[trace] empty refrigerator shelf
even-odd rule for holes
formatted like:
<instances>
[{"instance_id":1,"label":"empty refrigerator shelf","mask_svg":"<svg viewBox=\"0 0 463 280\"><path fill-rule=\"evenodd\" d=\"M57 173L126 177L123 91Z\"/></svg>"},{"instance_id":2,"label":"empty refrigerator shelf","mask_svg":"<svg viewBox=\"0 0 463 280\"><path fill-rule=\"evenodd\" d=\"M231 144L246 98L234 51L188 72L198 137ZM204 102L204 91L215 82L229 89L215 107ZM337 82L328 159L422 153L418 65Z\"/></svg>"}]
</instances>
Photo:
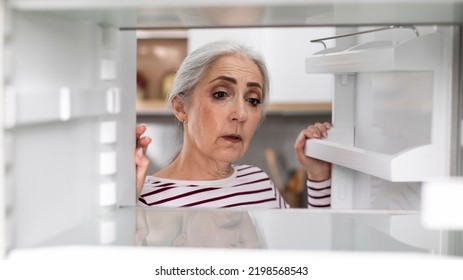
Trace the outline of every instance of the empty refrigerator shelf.
<instances>
[{"instance_id":1,"label":"empty refrigerator shelf","mask_svg":"<svg viewBox=\"0 0 463 280\"><path fill-rule=\"evenodd\" d=\"M315 209L317 210L291 209L286 211L250 209L246 210L204 209L199 210L159 208L114 208L104 214L83 217L80 222L64 230L52 227L47 228L49 235L39 237L32 231L21 234L10 252L9 258L25 257L34 250L49 250L53 248L65 248L85 246L96 250L101 247L138 248L134 253L152 249L156 251L168 247L177 248L181 247L209 249L227 248L233 250L264 250L269 253L275 250L290 250L308 253L312 251L333 253L337 251L352 252L395 252L398 256L410 253L416 253L422 256L433 254L445 255L440 241L440 231L425 229L420 222L420 213L416 211ZM65 217L58 217L52 221L61 226ZM23 225L32 228L30 223Z\"/></svg>"},{"instance_id":2,"label":"empty refrigerator shelf","mask_svg":"<svg viewBox=\"0 0 463 280\"><path fill-rule=\"evenodd\" d=\"M120 113L120 89L113 87L112 88L97 90L80 90L65 88L43 91L31 92L33 91L11 91L6 97L5 104L8 104L5 114L5 126L7 129L27 125L35 125L74 120L89 117L101 116Z\"/></svg>"},{"instance_id":3,"label":"empty refrigerator shelf","mask_svg":"<svg viewBox=\"0 0 463 280\"><path fill-rule=\"evenodd\" d=\"M437 149L435 145L430 144L411 148L392 155L385 154L366 150L346 145L331 142L324 140L311 139L306 141L305 155L323 160L377 177L394 182L407 182L426 181L427 179L441 175L439 171L437 157Z\"/></svg>"},{"instance_id":4,"label":"empty refrigerator shelf","mask_svg":"<svg viewBox=\"0 0 463 280\"><path fill-rule=\"evenodd\" d=\"M343 73L389 71L428 71L434 69L438 62L435 58L435 54L438 50L438 46L434 37L440 35L431 33L408 40L404 42L384 41L373 41L360 44L344 50L340 47L336 47L331 49L325 49L307 58L305 62L306 68L306 73ZM427 46L425 49L421 46Z\"/></svg>"}]
</instances>

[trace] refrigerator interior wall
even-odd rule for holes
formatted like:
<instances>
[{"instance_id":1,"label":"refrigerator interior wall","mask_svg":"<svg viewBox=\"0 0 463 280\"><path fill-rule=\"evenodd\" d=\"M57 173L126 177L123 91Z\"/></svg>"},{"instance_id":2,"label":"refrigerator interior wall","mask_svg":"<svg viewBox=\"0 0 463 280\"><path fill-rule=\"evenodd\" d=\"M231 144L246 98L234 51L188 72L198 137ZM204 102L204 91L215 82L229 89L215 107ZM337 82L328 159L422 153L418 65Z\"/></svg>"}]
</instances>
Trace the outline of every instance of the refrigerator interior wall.
<instances>
[{"instance_id":1,"label":"refrigerator interior wall","mask_svg":"<svg viewBox=\"0 0 463 280\"><path fill-rule=\"evenodd\" d=\"M5 181L5 171L6 167L5 156L5 139L3 129L0 132L0 186L0 258L2 258L6 249L6 214L8 210L6 203ZM0 61L3 65L4 61L4 41L5 22L4 5L3 0L0 4L0 28L2 35L0 38ZM4 102L3 84L0 88L0 106L3 106ZM0 67L0 77L2 77L2 84L4 77L4 67ZM0 124L4 124L3 114L0 114Z\"/></svg>"},{"instance_id":2,"label":"refrigerator interior wall","mask_svg":"<svg viewBox=\"0 0 463 280\"><path fill-rule=\"evenodd\" d=\"M118 205L133 205L135 200L133 189L134 181L133 136L126 131L134 131L135 121L135 84L135 31L120 32L117 28L88 21L69 20L46 14L11 11L11 30L5 45L8 55L6 68L10 72L5 75L5 140L6 161L5 187L7 211L6 248L32 246L58 238L62 234L78 230L79 224L88 219L96 221L91 231L99 232L105 218L101 215L100 207L114 207ZM55 220L61 220L61 224L54 224Z\"/></svg>"},{"instance_id":3,"label":"refrigerator interior wall","mask_svg":"<svg viewBox=\"0 0 463 280\"><path fill-rule=\"evenodd\" d=\"M306 72L336 73L336 86L333 104L333 120L334 128L327 141L309 140L307 153L334 162L332 180L332 208L420 209L420 182L439 176L450 176L452 166L456 164L451 158L452 148L455 144L451 136L454 128L452 117L452 103L457 94L453 86L454 80L454 49L455 27L446 26L418 27L419 36L415 35L413 30L394 30L374 32L359 40L355 44L347 47L340 44L331 50L327 49L306 59Z\"/></svg>"}]
</instances>

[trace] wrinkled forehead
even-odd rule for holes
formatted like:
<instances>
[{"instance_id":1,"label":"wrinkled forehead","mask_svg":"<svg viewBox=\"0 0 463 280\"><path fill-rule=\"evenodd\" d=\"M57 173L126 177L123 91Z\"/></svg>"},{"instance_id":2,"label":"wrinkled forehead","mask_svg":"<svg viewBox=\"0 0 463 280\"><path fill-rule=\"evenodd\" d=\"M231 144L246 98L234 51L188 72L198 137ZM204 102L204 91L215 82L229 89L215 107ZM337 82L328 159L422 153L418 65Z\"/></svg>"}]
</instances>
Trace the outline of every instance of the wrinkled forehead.
<instances>
[{"instance_id":1,"label":"wrinkled forehead","mask_svg":"<svg viewBox=\"0 0 463 280\"><path fill-rule=\"evenodd\" d=\"M215 74L219 75L221 74L216 72L226 72L230 71L232 72L237 70L243 73L248 73L250 78L258 79L255 82L261 82L263 87L264 79L263 74L260 68L257 63L245 54L239 53L232 53L230 54L225 54L218 57L206 67L200 78L200 80L204 79L207 76L215 75Z\"/></svg>"}]
</instances>

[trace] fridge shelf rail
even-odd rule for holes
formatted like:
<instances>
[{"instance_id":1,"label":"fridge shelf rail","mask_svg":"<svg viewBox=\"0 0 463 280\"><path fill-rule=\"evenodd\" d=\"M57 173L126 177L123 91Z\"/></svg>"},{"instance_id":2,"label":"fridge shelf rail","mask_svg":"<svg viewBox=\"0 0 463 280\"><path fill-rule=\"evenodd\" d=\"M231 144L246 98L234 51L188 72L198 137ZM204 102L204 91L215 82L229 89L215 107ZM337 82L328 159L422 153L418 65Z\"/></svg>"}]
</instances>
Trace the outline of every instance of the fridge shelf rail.
<instances>
[{"instance_id":1,"label":"fridge shelf rail","mask_svg":"<svg viewBox=\"0 0 463 280\"><path fill-rule=\"evenodd\" d=\"M425 181L430 178L439 176L439 169L437 165L437 147L432 144L419 146L407 149L395 154L390 155L332 142L326 140L310 139L306 141L305 152L306 155L354 170L359 171L377 177L394 182L408 182Z\"/></svg>"},{"instance_id":2,"label":"fridge shelf rail","mask_svg":"<svg viewBox=\"0 0 463 280\"><path fill-rule=\"evenodd\" d=\"M324 41L330 40L347 37L359 35L369 33L382 31L394 29L409 29L413 30L413 31L417 37L420 36L419 30L413 25L389 25L391 26L387 26L368 30L346 34L339 35L335 36L316 39L309 41L312 43L320 43L325 47L323 48L327 49L326 45Z\"/></svg>"}]
</instances>

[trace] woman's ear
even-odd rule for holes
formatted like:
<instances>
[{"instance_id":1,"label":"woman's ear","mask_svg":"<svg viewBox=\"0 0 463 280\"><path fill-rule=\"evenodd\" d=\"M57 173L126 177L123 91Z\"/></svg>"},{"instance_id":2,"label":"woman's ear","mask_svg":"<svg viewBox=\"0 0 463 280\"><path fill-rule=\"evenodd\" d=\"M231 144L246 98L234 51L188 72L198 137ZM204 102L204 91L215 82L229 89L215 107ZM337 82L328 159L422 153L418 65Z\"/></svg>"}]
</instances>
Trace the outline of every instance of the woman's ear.
<instances>
[{"instance_id":1,"label":"woman's ear","mask_svg":"<svg viewBox=\"0 0 463 280\"><path fill-rule=\"evenodd\" d=\"M178 120L183 123L186 121L187 117L184 104L181 99L177 96L172 99L172 103L171 105Z\"/></svg>"}]
</instances>

